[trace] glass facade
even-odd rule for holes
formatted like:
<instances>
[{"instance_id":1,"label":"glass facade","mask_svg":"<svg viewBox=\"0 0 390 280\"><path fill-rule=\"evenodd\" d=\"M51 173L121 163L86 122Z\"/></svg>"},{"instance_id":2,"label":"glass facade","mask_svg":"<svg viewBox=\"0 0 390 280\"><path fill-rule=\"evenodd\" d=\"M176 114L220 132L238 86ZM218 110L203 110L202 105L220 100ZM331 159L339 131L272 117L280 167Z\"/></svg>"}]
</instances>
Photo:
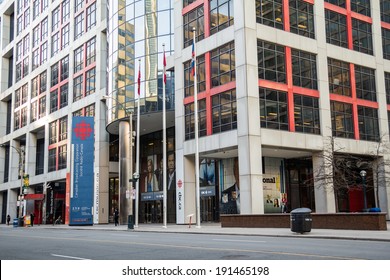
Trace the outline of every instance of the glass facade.
<instances>
[{"instance_id":1,"label":"glass facade","mask_svg":"<svg viewBox=\"0 0 390 280\"><path fill-rule=\"evenodd\" d=\"M166 56L173 55L173 1L145 0L135 1L118 1L108 2L108 73L107 94L110 98L106 100L108 107L108 122L111 123L117 120L124 118L128 115L128 110L132 110L137 107L137 95L138 89L137 78L140 71L140 105L141 113L150 113L162 110L162 97L163 59L163 45L164 43ZM167 110L174 109L174 81L173 74L168 71L166 89Z\"/></svg>"}]
</instances>

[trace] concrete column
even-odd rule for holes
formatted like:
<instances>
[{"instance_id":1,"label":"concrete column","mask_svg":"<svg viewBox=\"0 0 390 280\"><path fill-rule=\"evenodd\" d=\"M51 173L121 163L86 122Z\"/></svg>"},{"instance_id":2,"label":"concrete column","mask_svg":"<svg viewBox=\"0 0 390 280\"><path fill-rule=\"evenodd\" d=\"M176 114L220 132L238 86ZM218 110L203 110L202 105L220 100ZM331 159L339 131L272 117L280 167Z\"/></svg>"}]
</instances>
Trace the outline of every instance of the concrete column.
<instances>
[{"instance_id":1,"label":"concrete column","mask_svg":"<svg viewBox=\"0 0 390 280\"><path fill-rule=\"evenodd\" d=\"M119 124L119 189L120 187L119 196L119 220L120 224L127 224L128 220L128 215L132 215L132 202L130 194L129 181L130 177L129 175L131 166L130 155L130 142L129 133L130 127L129 122L124 121L120 121Z\"/></svg>"},{"instance_id":2,"label":"concrete column","mask_svg":"<svg viewBox=\"0 0 390 280\"><path fill-rule=\"evenodd\" d=\"M237 119L238 145L240 188L240 206L241 214L260 214L264 213L262 180L261 181L262 163L259 98L258 89L258 73L257 56L257 29L255 1L249 1L239 0L234 2L235 22L236 75L237 93Z\"/></svg>"},{"instance_id":3,"label":"concrete column","mask_svg":"<svg viewBox=\"0 0 390 280\"><path fill-rule=\"evenodd\" d=\"M183 164L184 178L184 182L183 186L185 191L184 194L185 207L184 210L184 224L189 223L189 215L192 215L192 223L196 224L196 202L195 198L196 194L195 175L195 157L183 157ZM178 172L176 175L178 176Z\"/></svg>"},{"instance_id":4,"label":"concrete column","mask_svg":"<svg viewBox=\"0 0 390 280\"><path fill-rule=\"evenodd\" d=\"M327 163L326 158L332 157L331 156L329 151L323 151L313 154L313 163L314 181L315 203L316 208L314 212L321 213L336 213L335 195L334 191L332 174L333 172L331 163Z\"/></svg>"},{"instance_id":5,"label":"concrete column","mask_svg":"<svg viewBox=\"0 0 390 280\"><path fill-rule=\"evenodd\" d=\"M109 213L109 138L108 134L105 129L106 111L106 105L102 102L96 102L95 127L95 131L96 139L95 144L95 148L94 187L94 223L97 224L108 223Z\"/></svg>"}]
</instances>

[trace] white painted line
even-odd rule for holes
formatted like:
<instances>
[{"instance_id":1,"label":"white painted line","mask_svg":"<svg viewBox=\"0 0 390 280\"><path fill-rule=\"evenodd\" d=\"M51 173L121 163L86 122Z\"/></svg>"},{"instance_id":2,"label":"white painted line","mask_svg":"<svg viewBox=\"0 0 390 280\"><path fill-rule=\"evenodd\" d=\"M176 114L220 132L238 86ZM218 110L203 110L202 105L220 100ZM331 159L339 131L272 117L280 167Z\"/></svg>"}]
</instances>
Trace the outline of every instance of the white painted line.
<instances>
[{"instance_id":1,"label":"white painted line","mask_svg":"<svg viewBox=\"0 0 390 280\"><path fill-rule=\"evenodd\" d=\"M51 254L52 256L66 258L72 259L83 260L89 260L91 259L79 258L80 257L67 256L63 255Z\"/></svg>"},{"instance_id":2,"label":"white painted line","mask_svg":"<svg viewBox=\"0 0 390 280\"><path fill-rule=\"evenodd\" d=\"M232 242L238 242L253 243L264 243L267 241L262 241L246 240L230 239L211 239L214 241Z\"/></svg>"}]
</instances>

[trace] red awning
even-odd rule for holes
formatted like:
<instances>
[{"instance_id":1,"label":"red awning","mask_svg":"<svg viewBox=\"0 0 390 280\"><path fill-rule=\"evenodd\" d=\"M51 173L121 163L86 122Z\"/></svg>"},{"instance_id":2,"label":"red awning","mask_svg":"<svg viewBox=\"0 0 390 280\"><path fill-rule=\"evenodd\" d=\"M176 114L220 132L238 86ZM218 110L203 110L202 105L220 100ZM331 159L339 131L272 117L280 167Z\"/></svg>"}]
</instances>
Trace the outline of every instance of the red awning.
<instances>
[{"instance_id":1,"label":"red awning","mask_svg":"<svg viewBox=\"0 0 390 280\"><path fill-rule=\"evenodd\" d=\"M43 200L44 198L44 194L26 194L25 196L24 194L24 199L27 200Z\"/></svg>"}]
</instances>

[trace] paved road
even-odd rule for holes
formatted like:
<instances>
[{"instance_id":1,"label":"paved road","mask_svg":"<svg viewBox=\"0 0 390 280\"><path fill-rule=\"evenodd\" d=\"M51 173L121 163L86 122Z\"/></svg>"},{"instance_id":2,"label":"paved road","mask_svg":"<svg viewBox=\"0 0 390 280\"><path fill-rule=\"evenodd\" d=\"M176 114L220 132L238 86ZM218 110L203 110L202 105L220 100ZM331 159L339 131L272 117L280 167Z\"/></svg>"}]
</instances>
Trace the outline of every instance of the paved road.
<instances>
[{"instance_id":1,"label":"paved road","mask_svg":"<svg viewBox=\"0 0 390 280\"><path fill-rule=\"evenodd\" d=\"M390 260L390 242L359 240L348 240L313 238L300 238L234 235L198 234L190 234L130 231L76 230L42 228L38 229L28 228L22 228L2 227L0 233L0 260L55 260L78 259L103 260L241 260L329 260L362 259Z\"/></svg>"}]
</instances>

